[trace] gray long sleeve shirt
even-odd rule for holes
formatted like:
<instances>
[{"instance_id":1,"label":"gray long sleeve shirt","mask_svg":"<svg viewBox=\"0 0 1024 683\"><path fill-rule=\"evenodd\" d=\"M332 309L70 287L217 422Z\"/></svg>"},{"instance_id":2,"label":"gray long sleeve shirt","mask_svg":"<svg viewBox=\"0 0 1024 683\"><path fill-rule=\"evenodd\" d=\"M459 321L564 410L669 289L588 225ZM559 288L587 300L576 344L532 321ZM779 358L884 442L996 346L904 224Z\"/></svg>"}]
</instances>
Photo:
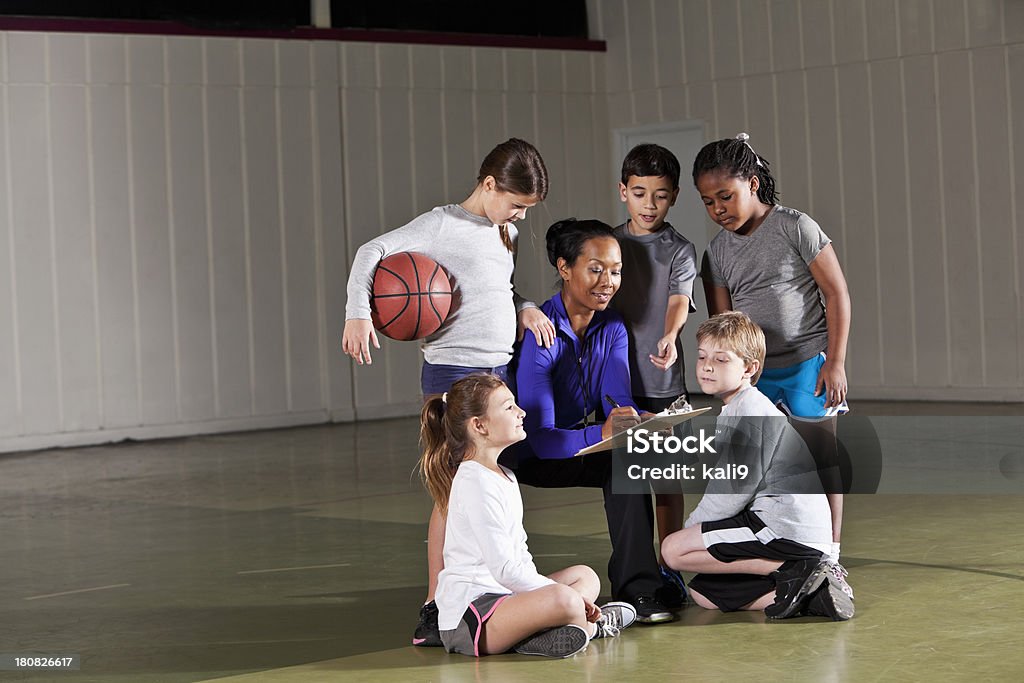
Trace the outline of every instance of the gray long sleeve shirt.
<instances>
[{"instance_id":1,"label":"gray long sleeve shirt","mask_svg":"<svg viewBox=\"0 0 1024 683\"><path fill-rule=\"evenodd\" d=\"M535 305L514 296L512 280L515 259L502 242L498 227L485 218L472 214L456 204L437 207L407 224L371 240L360 247L353 262L347 287L346 319L369 319L373 277L377 266L383 258L399 252L419 252L438 262L448 273L453 288L453 306L447 319L438 331L423 340L422 349L427 363L485 368L497 367L509 363L516 334L516 310ZM509 223L509 236L515 246L519 231Z\"/></svg>"}]
</instances>

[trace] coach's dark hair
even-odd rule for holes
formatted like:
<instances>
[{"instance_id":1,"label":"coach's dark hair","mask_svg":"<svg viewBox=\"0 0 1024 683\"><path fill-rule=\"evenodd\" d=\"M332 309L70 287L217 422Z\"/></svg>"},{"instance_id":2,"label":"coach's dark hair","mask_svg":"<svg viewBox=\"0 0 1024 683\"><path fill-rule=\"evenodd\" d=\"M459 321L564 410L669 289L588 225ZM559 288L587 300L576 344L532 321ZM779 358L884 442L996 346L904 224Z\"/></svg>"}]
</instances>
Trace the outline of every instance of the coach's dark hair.
<instances>
[{"instance_id":1,"label":"coach's dark hair","mask_svg":"<svg viewBox=\"0 0 1024 683\"><path fill-rule=\"evenodd\" d=\"M770 170L768 160L756 154L747 141L745 134L739 134L743 137L719 140L705 145L696 156L693 166L693 181L695 185L700 176L706 173L722 173L747 180L756 176L760 180L757 192L758 199L764 204L771 206L777 204L778 194L776 190L776 182Z\"/></svg>"},{"instance_id":2,"label":"coach's dark hair","mask_svg":"<svg viewBox=\"0 0 1024 683\"><path fill-rule=\"evenodd\" d=\"M678 189L681 169L678 159L670 150L657 144L643 143L632 148L623 161L621 171L621 181L623 185L627 185L630 176L645 177L645 176L666 177L672 182L673 189Z\"/></svg>"},{"instance_id":3,"label":"coach's dark hair","mask_svg":"<svg viewBox=\"0 0 1024 683\"><path fill-rule=\"evenodd\" d=\"M582 252L584 244L592 238L607 237L615 238L613 230L609 225L597 220L578 220L574 218L567 218L555 223L548 228L546 235L546 247L548 259L552 266L558 267L557 262L559 258L564 259L567 265L572 266Z\"/></svg>"}]
</instances>

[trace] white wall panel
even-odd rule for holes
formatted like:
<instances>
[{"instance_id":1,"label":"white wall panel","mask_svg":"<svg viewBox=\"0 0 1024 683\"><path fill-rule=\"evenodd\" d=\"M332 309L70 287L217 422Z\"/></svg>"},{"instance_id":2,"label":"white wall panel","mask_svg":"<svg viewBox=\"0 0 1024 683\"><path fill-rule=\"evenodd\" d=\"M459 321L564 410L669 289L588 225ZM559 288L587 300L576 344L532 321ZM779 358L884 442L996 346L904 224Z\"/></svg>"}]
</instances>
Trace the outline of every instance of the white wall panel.
<instances>
[{"instance_id":1,"label":"white wall panel","mask_svg":"<svg viewBox=\"0 0 1024 683\"><path fill-rule=\"evenodd\" d=\"M315 227L315 203L312 152L315 142L312 132L312 117L310 97L308 89L278 88L281 136L279 145L280 153L281 227L283 240L286 300L287 360L289 384L289 412L315 411L322 407L321 382L322 373L320 352L318 272L316 260L317 239Z\"/></svg>"},{"instance_id":2,"label":"white wall panel","mask_svg":"<svg viewBox=\"0 0 1024 683\"><path fill-rule=\"evenodd\" d=\"M214 334L216 341L216 358L218 396L217 417L239 418L250 415L252 410L252 387L250 371L250 354L248 277L245 220L245 189L243 185L240 90L236 87L209 87L206 93L205 109L207 124L207 163L209 171L208 213L211 229Z\"/></svg>"},{"instance_id":3,"label":"white wall panel","mask_svg":"<svg viewBox=\"0 0 1024 683\"><path fill-rule=\"evenodd\" d=\"M900 0L896 4L898 12L898 19L900 51L900 55L916 55L930 53L934 48L933 32L932 5L931 0Z\"/></svg>"},{"instance_id":4,"label":"white wall panel","mask_svg":"<svg viewBox=\"0 0 1024 683\"><path fill-rule=\"evenodd\" d=\"M128 91L131 140L131 220L134 229L138 320L140 411L140 424L163 424L176 422L179 418L178 410L175 317L172 265L168 162L166 139L165 88L156 86L137 86Z\"/></svg>"},{"instance_id":5,"label":"white wall panel","mask_svg":"<svg viewBox=\"0 0 1024 683\"><path fill-rule=\"evenodd\" d=\"M835 63L840 64L863 61L867 58L866 49L865 0L841 0L833 3L833 17L835 45ZM828 29L826 27L811 26L812 30Z\"/></svg>"},{"instance_id":6,"label":"white wall panel","mask_svg":"<svg viewBox=\"0 0 1024 683\"><path fill-rule=\"evenodd\" d=\"M851 329L847 369L849 373L865 384L876 385L881 383L880 314L881 299L878 287L878 241L874 208L876 196L874 191L870 86L868 70L864 63L837 67L837 88L839 99L842 197L832 198L833 202L842 199L842 229L830 234L842 248L842 261L846 278L852 293L852 314L857 323Z\"/></svg>"},{"instance_id":7,"label":"white wall panel","mask_svg":"<svg viewBox=\"0 0 1024 683\"><path fill-rule=\"evenodd\" d=\"M987 385L1008 387L1017 386L1016 373L1008 370L1008 359L1015 359L1018 342L1017 336L1006 332L1015 328L1017 298L1014 253L1005 246L1014 244L1015 232L1012 211L1012 193L1009 139L1010 139L1007 83L1006 52L1002 47L975 50L972 60L974 100L985 104L974 108L975 124L975 162L978 210L974 223L978 226L977 235L981 249L978 267L981 278L982 337L984 341L984 375Z\"/></svg>"},{"instance_id":8,"label":"white wall panel","mask_svg":"<svg viewBox=\"0 0 1024 683\"><path fill-rule=\"evenodd\" d=\"M212 325L209 232L207 213L203 90L194 84L168 87L167 99L170 182L171 247L174 271L174 299L177 324L176 344L178 356L179 409L182 420L192 421L215 414L216 398L215 348ZM174 72L177 57L185 57L180 50L170 50L168 66Z\"/></svg>"},{"instance_id":9,"label":"white wall panel","mask_svg":"<svg viewBox=\"0 0 1024 683\"><path fill-rule=\"evenodd\" d=\"M730 79L715 81L715 91L718 131L720 138L733 137L738 133L746 130L748 121L744 88L744 81L740 79Z\"/></svg>"},{"instance_id":10,"label":"white wall panel","mask_svg":"<svg viewBox=\"0 0 1024 683\"><path fill-rule=\"evenodd\" d=\"M1011 151L1011 172L1012 192L1010 196L1012 205L1016 247L1014 267L1016 279L1014 285L1015 292L1024 292L1024 198L1024 143L1024 135L1015 134L1019 130L1015 123ZM1010 121L1019 122L1024 114L1024 45L1014 45L1008 49L1008 57L1007 61L1009 92L1009 109ZM1018 386L1024 383L1024 297L1018 296L1016 302L1016 317L1018 373ZM1024 20L1024 12L1015 15L1017 19ZM1009 6L1006 19L1010 18Z\"/></svg>"},{"instance_id":11,"label":"white wall panel","mask_svg":"<svg viewBox=\"0 0 1024 683\"><path fill-rule=\"evenodd\" d=\"M918 343L916 349L916 385L926 387L942 387L950 384L948 338L949 332L948 295L950 276L947 267L942 208L936 189L942 181L942 159L940 155L935 64L932 55L908 58L903 64L905 94L902 102L907 122L907 158L910 169L934 169L933 173L911 172L906 179L910 220L910 240L914 247L910 254L914 305L909 314L913 319Z\"/></svg>"},{"instance_id":12,"label":"white wall panel","mask_svg":"<svg viewBox=\"0 0 1024 683\"><path fill-rule=\"evenodd\" d=\"M126 130L126 91L122 86L98 86L90 89L90 130L93 193L92 204L96 245L101 369L101 413L104 426L115 427L137 426L139 422L136 327L135 312L135 287L129 205L129 181Z\"/></svg>"},{"instance_id":13,"label":"white wall panel","mask_svg":"<svg viewBox=\"0 0 1024 683\"><path fill-rule=\"evenodd\" d=\"M56 34L46 36L47 56L49 67L49 74L47 80L52 83L67 83L80 84L86 82L86 43L85 36L80 34Z\"/></svg>"},{"instance_id":14,"label":"white wall panel","mask_svg":"<svg viewBox=\"0 0 1024 683\"><path fill-rule=\"evenodd\" d=\"M819 67L834 64L832 25L832 0L800 0L803 64L805 68Z\"/></svg>"},{"instance_id":15,"label":"white wall panel","mask_svg":"<svg viewBox=\"0 0 1024 683\"><path fill-rule=\"evenodd\" d=\"M967 46L967 6L972 0L933 0L933 24L935 29L934 44L935 51L942 52L961 49Z\"/></svg>"},{"instance_id":16,"label":"white wall panel","mask_svg":"<svg viewBox=\"0 0 1024 683\"><path fill-rule=\"evenodd\" d=\"M676 88L685 82L684 57L684 45L682 37L682 7L678 0L653 0L653 24L651 28L655 51L654 57L658 74L657 85L661 87L670 86Z\"/></svg>"},{"instance_id":17,"label":"white wall panel","mask_svg":"<svg viewBox=\"0 0 1024 683\"><path fill-rule=\"evenodd\" d=\"M770 73L772 69L772 59L771 50L772 34L770 20L769 0L739 0L739 17L742 31L740 36L743 56L742 70L744 74L757 74Z\"/></svg>"},{"instance_id":18,"label":"white wall panel","mask_svg":"<svg viewBox=\"0 0 1024 683\"><path fill-rule=\"evenodd\" d=\"M45 433L59 430L61 426L60 374L57 319L56 313L54 248L52 228L48 154L40 154L38 150L48 150L48 132L49 96L46 87L34 85L10 86L8 103L11 127L19 132L11 137L9 151L12 169L11 190L15 264L17 283L16 306L19 359L23 377L21 397L25 430L29 433Z\"/></svg>"},{"instance_id":19,"label":"white wall panel","mask_svg":"<svg viewBox=\"0 0 1024 683\"><path fill-rule=\"evenodd\" d=\"M250 87L243 91L244 124L243 128L250 268L251 328L253 392L253 413L258 414L278 414L287 412L288 400L284 306L284 280L280 218L276 102L274 89L266 87Z\"/></svg>"},{"instance_id":20,"label":"white wall panel","mask_svg":"<svg viewBox=\"0 0 1024 683\"><path fill-rule=\"evenodd\" d=\"M877 318L880 322L878 359L864 358L870 365L879 367L880 383L898 386L914 386L914 356L916 349L912 316L906 314L914 308L912 292L910 221L907 198L907 176L910 171L904 153L905 139L902 107L902 76L899 62L892 60L873 63L870 69L870 85L871 119L874 145L873 168L868 179L873 181L870 191L874 213L871 221L876 242L874 271L878 278ZM884 349L907 348L909 357L886 354Z\"/></svg>"},{"instance_id":21,"label":"white wall panel","mask_svg":"<svg viewBox=\"0 0 1024 683\"><path fill-rule=\"evenodd\" d=\"M86 105L86 90L81 85L51 87L49 132L52 158L52 193L60 200L53 203L54 261L56 269L57 317L59 324L58 344L60 351L62 418L61 429L65 431L93 430L99 428L97 351L96 306L94 295L95 270L92 255L92 232L90 223Z\"/></svg>"},{"instance_id":22,"label":"white wall panel","mask_svg":"<svg viewBox=\"0 0 1024 683\"><path fill-rule=\"evenodd\" d=\"M970 56L964 52L940 53L937 59L939 86L938 95L943 176L941 188L949 274L953 278L949 290L949 312L951 324L951 380L954 385L975 386L984 384L983 348L979 243L981 236L980 227L977 223L977 188L975 182L973 142L974 126L971 102L959 85L970 84Z\"/></svg>"},{"instance_id":23,"label":"white wall panel","mask_svg":"<svg viewBox=\"0 0 1024 683\"><path fill-rule=\"evenodd\" d=\"M808 118L807 103L803 71L781 73L777 76L778 144L778 156L772 160L781 184L781 202L785 205L795 207L809 207L811 174L808 162L808 142L807 138Z\"/></svg>"},{"instance_id":24,"label":"white wall panel","mask_svg":"<svg viewBox=\"0 0 1024 683\"><path fill-rule=\"evenodd\" d=\"M629 48L628 66L630 75L630 86L633 91L651 90L660 83L658 73L660 66L656 59L657 55L656 44L660 37L654 22L653 9L650 0L634 0L630 2L625 2L624 25L626 31Z\"/></svg>"},{"instance_id":25,"label":"white wall panel","mask_svg":"<svg viewBox=\"0 0 1024 683\"><path fill-rule=\"evenodd\" d=\"M719 0L710 3L711 23L712 70L715 79L726 79L740 76L742 72L743 48L739 14L736 0Z\"/></svg>"},{"instance_id":26,"label":"white wall panel","mask_svg":"<svg viewBox=\"0 0 1024 683\"><path fill-rule=\"evenodd\" d=\"M413 203L421 213L434 207L453 201L462 201L446 198L443 173L444 155L444 145L442 113L442 96L439 90L417 90L412 91L412 145L414 161L414 190ZM414 216L409 216L402 224Z\"/></svg>"},{"instance_id":27,"label":"white wall panel","mask_svg":"<svg viewBox=\"0 0 1024 683\"><path fill-rule=\"evenodd\" d=\"M898 56L898 37L897 4L896 0L867 0L865 4L866 50L867 59L872 60L887 59Z\"/></svg>"},{"instance_id":28,"label":"white wall panel","mask_svg":"<svg viewBox=\"0 0 1024 683\"><path fill-rule=\"evenodd\" d=\"M11 175L9 146L10 128L8 115L10 86L4 84L0 89L0 157L3 161L0 165L0 221L0 437L21 434L20 383L20 372L17 348L17 315L15 299L16 285L16 256L14 248L13 211L11 196ZM0 48L5 47L7 36L0 34Z\"/></svg>"},{"instance_id":29,"label":"white wall panel","mask_svg":"<svg viewBox=\"0 0 1024 683\"><path fill-rule=\"evenodd\" d=\"M803 65L800 8L800 0L770 0L771 32L771 41L773 64L774 69L779 72L786 72L800 69Z\"/></svg>"},{"instance_id":30,"label":"white wall panel","mask_svg":"<svg viewBox=\"0 0 1024 683\"><path fill-rule=\"evenodd\" d=\"M967 21L968 33L967 42L970 47L981 47L997 45L1003 42L1003 6L1014 4L1014 0L970 0L965 3L967 11Z\"/></svg>"},{"instance_id":31,"label":"white wall panel","mask_svg":"<svg viewBox=\"0 0 1024 683\"><path fill-rule=\"evenodd\" d=\"M711 80L712 72L710 36L710 22L708 0L681 0L683 11L683 41L685 57L686 77L687 82ZM609 59L609 64L615 63L623 55L616 55ZM609 69L609 84L613 75Z\"/></svg>"},{"instance_id":32,"label":"white wall panel","mask_svg":"<svg viewBox=\"0 0 1024 683\"><path fill-rule=\"evenodd\" d=\"M164 56L165 50L165 39L148 36L127 36L127 62L129 82L135 84L162 84L166 81Z\"/></svg>"}]
</instances>

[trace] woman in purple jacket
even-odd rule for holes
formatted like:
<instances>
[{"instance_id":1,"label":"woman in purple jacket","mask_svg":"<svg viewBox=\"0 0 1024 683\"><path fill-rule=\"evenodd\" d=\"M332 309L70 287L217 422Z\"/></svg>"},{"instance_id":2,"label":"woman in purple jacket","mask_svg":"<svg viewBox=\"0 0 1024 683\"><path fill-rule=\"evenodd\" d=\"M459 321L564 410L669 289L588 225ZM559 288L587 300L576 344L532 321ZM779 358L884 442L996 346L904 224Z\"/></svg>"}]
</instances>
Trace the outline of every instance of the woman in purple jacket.
<instances>
[{"instance_id":1,"label":"woman in purple jacket","mask_svg":"<svg viewBox=\"0 0 1024 683\"><path fill-rule=\"evenodd\" d=\"M648 495L612 493L612 459L610 450L576 457L576 452L613 434L612 421L617 416L636 416L629 376L627 332L621 317L607 306L620 286L621 250L611 228L600 221L567 219L551 225L546 236L548 258L561 277L561 290L540 307L556 327L555 341L548 349L537 344L529 331L515 351L510 372L519 404L526 413L524 424L528 439L507 450L502 459L515 468L519 481L533 486L555 488L581 486L602 488L612 549L608 570L614 598L631 603L637 610L639 621L658 624L675 618L654 596L663 585L653 546L653 513ZM587 425L586 417L595 413L601 422Z\"/></svg>"}]
</instances>

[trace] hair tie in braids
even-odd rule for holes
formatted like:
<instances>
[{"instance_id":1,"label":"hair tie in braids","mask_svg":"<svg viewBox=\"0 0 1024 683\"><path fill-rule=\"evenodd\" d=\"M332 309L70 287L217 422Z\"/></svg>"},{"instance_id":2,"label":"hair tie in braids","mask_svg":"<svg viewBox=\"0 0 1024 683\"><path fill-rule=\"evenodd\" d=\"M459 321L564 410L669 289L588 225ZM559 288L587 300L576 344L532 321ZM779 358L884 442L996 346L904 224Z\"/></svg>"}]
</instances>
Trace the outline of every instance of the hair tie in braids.
<instances>
[{"instance_id":1,"label":"hair tie in braids","mask_svg":"<svg viewBox=\"0 0 1024 683\"><path fill-rule=\"evenodd\" d=\"M752 147L749 143L749 134L745 132L741 132L736 135L735 139L742 141L750 150L754 155L756 163L760 168L764 166L759 155L754 151Z\"/></svg>"}]
</instances>

